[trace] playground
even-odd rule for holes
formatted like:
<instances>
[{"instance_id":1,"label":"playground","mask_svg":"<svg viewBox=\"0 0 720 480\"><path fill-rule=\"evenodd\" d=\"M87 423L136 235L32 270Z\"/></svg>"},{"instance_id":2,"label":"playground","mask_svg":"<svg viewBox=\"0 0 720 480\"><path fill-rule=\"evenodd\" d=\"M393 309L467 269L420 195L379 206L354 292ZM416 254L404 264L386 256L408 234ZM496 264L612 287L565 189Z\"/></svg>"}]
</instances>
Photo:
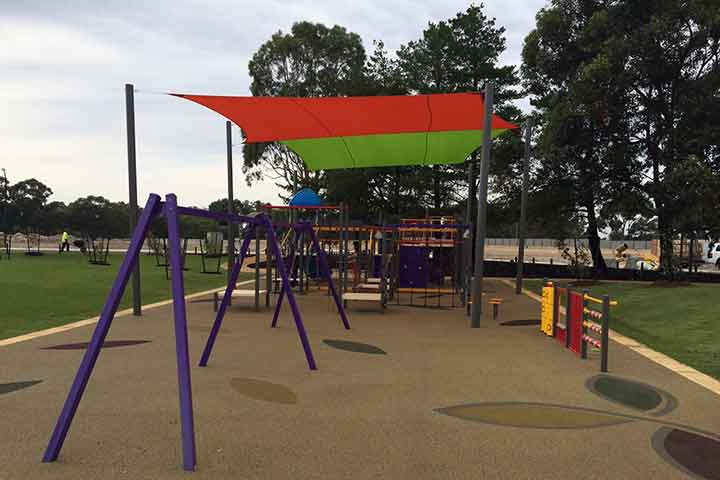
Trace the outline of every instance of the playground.
<instances>
[{"instance_id":1,"label":"playground","mask_svg":"<svg viewBox=\"0 0 720 480\"><path fill-rule=\"evenodd\" d=\"M271 308L259 312L239 306L229 308L207 368L196 367L214 318L209 302L187 302L187 312L197 447L196 478L568 478L678 478L687 474L683 462L709 478L717 478L717 445L720 417L716 412L717 395L615 342L610 344L609 373L598 378L597 354L582 360L539 332L540 304L498 280L486 281L487 293L505 299L495 321L487 308L480 329L468 329L463 309L438 310L408 307L389 308L382 316L370 309L356 309L349 313L352 329L344 330L331 297L319 292L297 297L319 370L309 371L287 305L282 311L276 328L270 328ZM114 324L60 456L53 464L38 461L84 349L72 346L89 340L93 325L0 348L3 380L0 396L6 421L0 445L0 478L187 478L180 466L182 456L178 418L172 307L146 310L141 320L122 316Z\"/></svg>"},{"instance_id":2,"label":"playground","mask_svg":"<svg viewBox=\"0 0 720 480\"><path fill-rule=\"evenodd\" d=\"M3 115L0 175L0 480L102 479L452 480L720 480L720 47L720 2L527 0L520 2L208 2L9 2L0 18L0 37L13 47L2 54Z\"/></svg>"},{"instance_id":3,"label":"playground","mask_svg":"<svg viewBox=\"0 0 720 480\"><path fill-rule=\"evenodd\" d=\"M131 239L125 256L96 283L107 289L104 302L90 305L100 317L59 329L7 340L0 351L4 377L0 387L4 411L14 419L0 443L0 473L30 477L178 478L194 470L199 478L303 478L307 477L472 478L675 478L683 474L712 480L720 470L720 415L714 414L720 382L613 330L617 324L632 334L633 307L618 310L633 292L616 287L591 291L580 285L529 282L543 297L518 289L506 279L484 278L488 166L492 138L519 127L492 114L493 86L489 84L483 97L473 94L293 99L172 94L218 112L242 126L248 143L280 142L301 155L308 168L318 170L461 163L483 143L477 220L467 210L465 220L449 215L354 223L347 205L323 205L320 196L306 188L296 192L286 205L266 205L250 213L236 213L230 201L226 212L182 205L174 193L150 194L139 211L135 179L130 182ZM181 220L192 217L222 223L227 230L208 233L201 241L200 272L216 274L201 280L190 266ZM127 84L129 165L135 171L133 87ZM88 268L107 268L108 245L93 250ZM707 344L660 323L668 335L701 349ZM231 131L227 121L229 200L233 199ZM138 262L158 280L148 280L142 306ZM716 375L713 357L699 368ZM521 245L517 263L519 282L524 263ZM525 127L526 155L530 150L531 128ZM70 322L70 306L57 323ZM641 330L652 320L639 314ZM134 310L118 313L130 300ZM221 273L225 247L227 270ZM664 352L673 344L658 342ZM284 119L271 126L267 118Z\"/></svg>"}]
</instances>

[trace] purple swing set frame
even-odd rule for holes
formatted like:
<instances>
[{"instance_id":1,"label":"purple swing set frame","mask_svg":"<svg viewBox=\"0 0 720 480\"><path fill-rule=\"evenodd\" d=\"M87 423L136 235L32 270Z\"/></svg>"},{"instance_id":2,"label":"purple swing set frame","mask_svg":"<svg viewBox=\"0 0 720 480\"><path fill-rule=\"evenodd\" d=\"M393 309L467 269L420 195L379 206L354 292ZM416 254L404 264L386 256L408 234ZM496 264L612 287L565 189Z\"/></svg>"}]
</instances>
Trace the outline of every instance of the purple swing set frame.
<instances>
[{"instance_id":1,"label":"purple swing set frame","mask_svg":"<svg viewBox=\"0 0 720 480\"><path fill-rule=\"evenodd\" d=\"M164 203L157 194L150 194L132 238L127 252L104 306L98 322L76 375L43 457L43 463L56 461L62 447L132 272L136 265L145 238L154 219L162 215L167 218L170 265L172 272L172 290L175 331L183 459L183 468L188 471L194 471L196 464L194 423L183 276L179 227L179 215L204 217L265 228L269 248L276 261L278 272L282 280L282 287L273 318L274 327L286 294L309 368L313 371L317 368L297 304L293 294L280 247L270 218L265 214L249 217L178 206L175 194L166 194ZM253 235L247 234L242 244L238 261L234 264L223 298L198 366L205 367L208 361ZM320 267L327 280L345 328L350 328L342 303L334 286L326 257L310 224L301 223L291 226L298 232L308 233L318 256Z\"/></svg>"}]
</instances>

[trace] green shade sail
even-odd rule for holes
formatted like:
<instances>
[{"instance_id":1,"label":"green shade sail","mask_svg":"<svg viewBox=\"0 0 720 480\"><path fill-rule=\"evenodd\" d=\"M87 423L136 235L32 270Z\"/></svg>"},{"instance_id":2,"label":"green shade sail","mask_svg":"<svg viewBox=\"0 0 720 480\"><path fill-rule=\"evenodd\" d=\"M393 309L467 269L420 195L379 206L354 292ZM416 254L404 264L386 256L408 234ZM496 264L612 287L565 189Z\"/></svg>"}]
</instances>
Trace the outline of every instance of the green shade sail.
<instances>
[{"instance_id":1,"label":"green shade sail","mask_svg":"<svg viewBox=\"0 0 720 480\"><path fill-rule=\"evenodd\" d=\"M466 130L461 131L407 133L401 134L387 134L291 140L280 141L301 156L310 170L324 170L337 169L444 164L461 164L482 143L482 130ZM492 131L493 138L507 130Z\"/></svg>"}]
</instances>

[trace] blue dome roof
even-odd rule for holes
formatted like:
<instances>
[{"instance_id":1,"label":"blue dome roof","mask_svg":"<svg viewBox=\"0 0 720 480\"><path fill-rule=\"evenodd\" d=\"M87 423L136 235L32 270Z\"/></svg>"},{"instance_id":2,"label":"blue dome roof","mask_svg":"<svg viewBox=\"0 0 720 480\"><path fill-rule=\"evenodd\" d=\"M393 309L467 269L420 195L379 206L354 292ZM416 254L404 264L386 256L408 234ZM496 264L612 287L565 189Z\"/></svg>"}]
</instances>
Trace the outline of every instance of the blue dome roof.
<instances>
[{"instance_id":1,"label":"blue dome roof","mask_svg":"<svg viewBox=\"0 0 720 480\"><path fill-rule=\"evenodd\" d=\"M289 205L299 207L312 207L321 206L322 202L319 196L312 189L308 188L303 188L297 192L290 200Z\"/></svg>"}]
</instances>

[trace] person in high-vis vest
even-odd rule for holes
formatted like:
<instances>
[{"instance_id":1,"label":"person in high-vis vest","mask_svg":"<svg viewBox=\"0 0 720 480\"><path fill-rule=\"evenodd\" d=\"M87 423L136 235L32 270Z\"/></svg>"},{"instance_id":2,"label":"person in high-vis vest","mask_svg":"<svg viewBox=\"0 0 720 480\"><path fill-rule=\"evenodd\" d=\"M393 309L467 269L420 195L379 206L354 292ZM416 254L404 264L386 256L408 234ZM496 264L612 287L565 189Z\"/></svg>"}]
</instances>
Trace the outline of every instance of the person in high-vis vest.
<instances>
[{"instance_id":1,"label":"person in high-vis vest","mask_svg":"<svg viewBox=\"0 0 720 480\"><path fill-rule=\"evenodd\" d=\"M67 231L63 231L61 239L60 254L64 251L70 252L69 237Z\"/></svg>"}]
</instances>

